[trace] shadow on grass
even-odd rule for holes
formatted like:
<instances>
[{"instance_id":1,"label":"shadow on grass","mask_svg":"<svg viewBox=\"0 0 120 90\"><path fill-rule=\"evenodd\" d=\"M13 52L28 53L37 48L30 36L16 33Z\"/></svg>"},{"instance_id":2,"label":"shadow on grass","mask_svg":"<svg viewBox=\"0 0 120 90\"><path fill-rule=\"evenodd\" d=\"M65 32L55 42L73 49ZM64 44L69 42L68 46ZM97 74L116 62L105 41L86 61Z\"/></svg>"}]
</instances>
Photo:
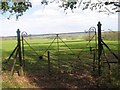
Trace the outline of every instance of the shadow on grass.
<instances>
[{"instance_id":1,"label":"shadow on grass","mask_svg":"<svg viewBox=\"0 0 120 90\"><path fill-rule=\"evenodd\" d=\"M48 70L48 60L44 56L42 60L39 60L38 56L37 56L26 54L25 59L25 65L24 69L25 77L29 79L30 83L29 81L30 84L36 86L33 88L69 88L93 88L97 87L95 83L95 81L92 75L91 74L91 68L89 68L90 66L84 64L74 56L70 55L62 55L58 58L61 60L60 63L60 67L58 67L58 63L57 56L54 56L57 55L56 53L52 56L50 56L55 58L53 59L51 59L50 69L50 73ZM10 71L13 63L13 59L11 59L9 63L6 66L6 70L9 71ZM19 64L18 60L17 63Z\"/></svg>"},{"instance_id":2,"label":"shadow on grass","mask_svg":"<svg viewBox=\"0 0 120 90\"><path fill-rule=\"evenodd\" d=\"M79 67L81 68L77 69L76 70L73 66L70 70L69 67L70 69L69 65L68 68L64 67L61 67L58 69L57 65L55 65L51 66L51 72L48 72L48 68L47 61L45 60L41 61L37 61L36 63L30 63L26 62L26 67L25 72L26 70L26 76L29 77L30 81L34 82L35 84L36 82L36 87L43 88L91 88L96 87L95 82L93 76L92 77L89 70L84 68L84 66L81 66L80 62L79 64L75 64L79 66L77 66L76 67L80 66ZM66 65L67 67L67 64Z\"/></svg>"},{"instance_id":3,"label":"shadow on grass","mask_svg":"<svg viewBox=\"0 0 120 90\"><path fill-rule=\"evenodd\" d=\"M97 84L94 77L93 77L91 73L92 71L92 60L91 62L92 56L91 57L90 52L85 52L87 51L81 53L80 58L84 61L77 60L77 58L76 57L71 55L59 55L60 63L60 69L58 66L58 60L56 51L51 57L55 59L56 60L51 59L51 71L49 74L48 69L48 63L47 58L43 58L42 60L39 60L39 56L35 55L33 51L28 51L29 48L26 48L25 59L25 67L24 69L25 77L29 79L31 85L35 86L34 88L69 88L67 89L72 88L97 88ZM6 66L6 70L9 71L10 71L13 63L13 59L11 59L9 63ZM62 54L64 53L65 54L69 53L69 54L71 53L67 51L69 50L66 50L66 52L62 52ZM35 50L36 49L40 48L37 46L37 47L34 46ZM46 47L41 47L41 48L45 48ZM52 50L54 47L53 45ZM18 60L17 63L19 63ZM6 51L5 53L7 53ZM26 82L25 84L27 84ZM28 88L27 86L26 88ZM30 87L32 88L34 87ZM33 54L30 54L31 53Z\"/></svg>"}]
</instances>

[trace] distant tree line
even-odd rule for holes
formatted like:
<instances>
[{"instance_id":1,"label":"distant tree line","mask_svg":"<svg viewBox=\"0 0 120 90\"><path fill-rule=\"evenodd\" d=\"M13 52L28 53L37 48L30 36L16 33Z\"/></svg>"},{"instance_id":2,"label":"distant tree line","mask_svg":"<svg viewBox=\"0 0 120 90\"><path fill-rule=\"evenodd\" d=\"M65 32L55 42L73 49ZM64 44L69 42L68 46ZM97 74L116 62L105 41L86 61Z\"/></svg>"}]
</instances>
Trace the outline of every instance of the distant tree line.
<instances>
[{"instance_id":1,"label":"distant tree line","mask_svg":"<svg viewBox=\"0 0 120 90\"><path fill-rule=\"evenodd\" d=\"M102 35L103 39L106 40L118 40L118 33L119 35L118 31L110 31L108 32L103 32Z\"/></svg>"},{"instance_id":2,"label":"distant tree line","mask_svg":"<svg viewBox=\"0 0 120 90\"><path fill-rule=\"evenodd\" d=\"M118 36L120 33L120 32L116 31L108 31L106 32L102 32L102 39L105 40L118 40ZM89 38L89 34L88 33L84 35L83 38L83 39L87 41L91 39L90 38L95 34L91 34ZM94 37L93 40L95 39Z\"/></svg>"}]
</instances>

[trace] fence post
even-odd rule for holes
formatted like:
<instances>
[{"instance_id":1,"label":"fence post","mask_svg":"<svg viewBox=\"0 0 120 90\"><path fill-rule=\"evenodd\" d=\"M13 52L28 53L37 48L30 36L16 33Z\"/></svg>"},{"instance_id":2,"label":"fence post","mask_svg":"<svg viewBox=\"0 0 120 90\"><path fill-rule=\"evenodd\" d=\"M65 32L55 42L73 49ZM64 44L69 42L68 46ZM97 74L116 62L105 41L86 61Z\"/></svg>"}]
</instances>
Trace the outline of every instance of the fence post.
<instances>
[{"instance_id":1,"label":"fence post","mask_svg":"<svg viewBox=\"0 0 120 90\"><path fill-rule=\"evenodd\" d=\"M48 70L49 76L51 74L50 70L51 72L50 67L50 52L48 51L47 55L48 53Z\"/></svg>"},{"instance_id":2,"label":"fence post","mask_svg":"<svg viewBox=\"0 0 120 90\"><path fill-rule=\"evenodd\" d=\"M57 52L58 64L58 73L60 69L60 65L59 52L59 35L57 34L56 33L57 37Z\"/></svg>"},{"instance_id":3,"label":"fence post","mask_svg":"<svg viewBox=\"0 0 120 90\"><path fill-rule=\"evenodd\" d=\"M23 66L25 69L25 64L24 53L24 37L22 35L22 55L23 59L22 57L23 61Z\"/></svg>"},{"instance_id":4,"label":"fence post","mask_svg":"<svg viewBox=\"0 0 120 90\"><path fill-rule=\"evenodd\" d=\"M118 19L118 59L119 61L118 61L118 76L120 76L120 32L119 32L120 31L120 23ZM120 15L120 13L117 14ZM120 19L120 17L117 18ZM119 78L120 78L120 77Z\"/></svg>"},{"instance_id":5,"label":"fence post","mask_svg":"<svg viewBox=\"0 0 120 90\"><path fill-rule=\"evenodd\" d=\"M23 74L23 69L22 58L21 51L21 47L20 34L20 30L18 28L17 33L17 35L18 47L19 61L20 63L20 73L22 77Z\"/></svg>"},{"instance_id":6,"label":"fence post","mask_svg":"<svg viewBox=\"0 0 120 90\"><path fill-rule=\"evenodd\" d=\"M94 48L93 53L93 71L95 71L95 66L96 54L96 50Z\"/></svg>"},{"instance_id":7,"label":"fence post","mask_svg":"<svg viewBox=\"0 0 120 90\"><path fill-rule=\"evenodd\" d=\"M120 77L120 33L118 29L118 75L119 79L120 79L119 75ZM120 29L120 22L119 25L118 24L119 27L117 28Z\"/></svg>"},{"instance_id":8,"label":"fence post","mask_svg":"<svg viewBox=\"0 0 120 90\"><path fill-rule=\"evenodd\" d=\"M101 25L102 25L99 21L97 25L98 27L98 74L100 77L101 73L101 59L102 49L102 45L101 41L102 43L101 32Z\"/></svg>"}]
</instances>

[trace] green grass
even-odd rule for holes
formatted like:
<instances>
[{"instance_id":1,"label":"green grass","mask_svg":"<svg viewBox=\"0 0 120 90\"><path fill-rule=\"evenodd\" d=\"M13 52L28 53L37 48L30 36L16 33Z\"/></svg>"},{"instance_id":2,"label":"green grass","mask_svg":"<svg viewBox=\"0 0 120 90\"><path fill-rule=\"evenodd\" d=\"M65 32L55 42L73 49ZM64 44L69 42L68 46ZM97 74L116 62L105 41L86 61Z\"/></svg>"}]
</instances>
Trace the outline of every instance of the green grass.
<instances>
[{"instance_id":1,"label":"green grass","mask_svg":"<svg viewBox=\"0 0 120 90\"><path fill-rule=\"evenodd\" d=\"M59 54L58 53L57 41L54 42L49 49L50 53L51 63L51 73L56 73L58 69L58 55L59 55L59 59L60 69L64 70L68 70L66 71L71 72L76 69L82 69L85 67L82 65L87 64L90 66L86 67L92 70L92 66L93 54L90 53L89 49L89 45L87 45L88 41L78 40L65 40L63 41L67 44L66 45L59 40ZM32 50L24 41L25 47L25 73L28 74L32 74L36 75L46 73L44 74L48 73L48 62L46 57L43 57L43 60L39 60L39 56L35 54L36 51L39 55L43 55L43 54L47 56L47 52L45 53L44 53L53 40L54 39L37 39L28 39L27 37L26 41L31 45L34 50ZM7 39L9 40L2 40L2 59L4 63L8 57L13 50L17 44L16 39L11 40ZM115 52L119 51L118 50L118 41L105 41L105 42L110 48L112 50ZM16 87L14 88L24 87L24 85L22 86L13 82L12 85L8 85L11 83L4 84L8 81L6 79L3 83L3 87L12 88ZM7 69L10 74L10 68L11 68L13 63L13 59L10 60L7 65L5 64L2 65ZM91 46L95 47L95 43L93 40L91 43ZM106 52L108 52L107 48L105 48ZM78 57L78 54L80 58L80 60L76 57ZM69 49L70 47L71 49L71 50ZM18 60L17 63L19 63ZM65 46L67 45L68 47ZM72 50L73 52L70 51ZM75 55L72 54L74 53ZM80 53L80 56L79 54Z\"/></svg>"}]
</instances>

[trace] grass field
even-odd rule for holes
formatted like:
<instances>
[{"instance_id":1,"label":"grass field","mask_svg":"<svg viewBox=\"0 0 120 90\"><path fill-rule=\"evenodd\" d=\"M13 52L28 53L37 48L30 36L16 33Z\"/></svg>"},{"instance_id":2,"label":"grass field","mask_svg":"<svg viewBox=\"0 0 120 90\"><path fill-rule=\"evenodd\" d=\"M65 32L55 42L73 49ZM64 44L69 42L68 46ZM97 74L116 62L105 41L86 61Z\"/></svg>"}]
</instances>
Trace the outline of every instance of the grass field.
<instances>
[{"instance_id":1,"label":"grass field","mask_svg":"<svg viewBox=\"0 0 120 90\"><path fill-rule=\"evenodd\" d=\"M90 52L88 41L81 39L68 40L61 37L63 41L63 42L59 39L57 44L57 40L49 47L51 64L50 65L50 73L48 70L48 65L47 52L44 51L46 51L48 47L54 39L55 38L40 38L36 37L38 38L25 38L25 39L29 44L29 45L25 42L24 41L25 53L25 63L24 74L26 74L22 77L18 76L19 75L15 72L14 76L11 76L11 72L10 72L14 59L14 55L13 58L6 64L4 63L7 59L15 47L17 42L16 39L7 39L2 40L2 52L3 72L3 88L78 88L105 87L120 87L120 82L117 76L117 65L112 64L113 68L112 66L113 72L112 70L111 78L112 82L108 84L108 67L106 64L102 64L103 68L102 69L103 72L101 78L97 78L97 69L96 67L96 71L93 72L93 52ZM106 40L105 42L114 53L118 54L118 41L108 41ZM110 53L107 48L104 48L107 54L109 60L116 60ZM90 45L95 48L95 42L91 41ZM43 55L44 54L42 61L41 59L40 61L39 56ZM16 72L19 68L18 65L15 66ZM102 56L103 61L104 60L104 56ZM17 60L17 64L19 63Z\"/></svg>"}]
</instances>

